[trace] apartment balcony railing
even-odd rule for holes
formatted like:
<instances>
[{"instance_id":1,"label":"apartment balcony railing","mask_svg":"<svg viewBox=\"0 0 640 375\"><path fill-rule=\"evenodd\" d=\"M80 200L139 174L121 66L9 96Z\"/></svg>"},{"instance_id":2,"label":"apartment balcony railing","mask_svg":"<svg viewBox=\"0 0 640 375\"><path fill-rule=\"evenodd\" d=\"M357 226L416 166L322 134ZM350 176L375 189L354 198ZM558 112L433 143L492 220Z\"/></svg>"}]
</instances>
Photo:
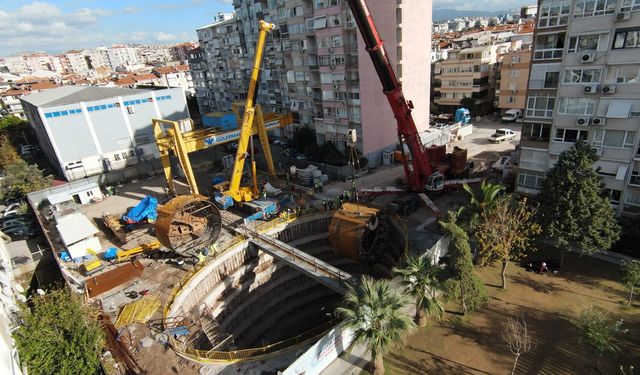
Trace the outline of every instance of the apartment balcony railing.
<instances>
[{"instance_id":1,"label":"apartment balcony railing","mask_svg":"<svg viewBox=\"0 0 640 375\"><path fill-rule=\"evenodd\" d=\"M538 49L534 50L533 59L536 60L557 59L562 58L563 50L562 48L552 48L550 49Z\"/></svg>"},{"instance_id":2,"label":"apartment balcony railing","mask_svg":"<svg viewBox=\"0 0 640 375\"><path fill-rule=\"evenodd\" d=\"M550 80L546 79L548 80L530 80L529 83L529 88L532 89L554 89L558 88L559 83L559 79L554 79Z\"/></svg>"}]
</instances>

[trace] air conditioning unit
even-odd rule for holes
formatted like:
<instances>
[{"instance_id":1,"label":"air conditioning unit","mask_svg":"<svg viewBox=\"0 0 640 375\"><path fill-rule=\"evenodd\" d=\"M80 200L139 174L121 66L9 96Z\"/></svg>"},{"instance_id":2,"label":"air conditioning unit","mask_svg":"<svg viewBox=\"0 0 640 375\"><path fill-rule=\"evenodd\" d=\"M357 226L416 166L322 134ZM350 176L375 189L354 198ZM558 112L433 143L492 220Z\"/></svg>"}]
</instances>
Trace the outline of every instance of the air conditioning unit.
<instances>
[{"instance_id":1,"label":"air conditioning unit","mask_svg":"<svg viewBox=\"0 0 640 375\"><path fill-rule=\"evenodd\" d=\"M127 110L129 114L133 114L134 112L134 108L132 106L128 106L127 109Z\"/></svg>"},{"instance_id":2,"label":"air conditioning unit","mask_svg":"<svg viewBox=\"0 0 640 375\"><path fill-rule=\"evenodd\" d=\"M329 47L328 50L329 53L334 53L335 51L336 50L332 47Z\"/></svg>"},{"instance_id":3,"label":"air conditioning unit","mask_svg":"<svg viewBox=\"0 0 640 375\"><path fill-rule=\"evenodd\" d=\"M598 85L596 84L592 84L590 85L586 85L583 87L584 93L588 93L593 94L597 93L598 89Z\"/></svg>"},{"instance_id":4,"label":"air conditioning unit","mask_svg":"<svg viewBox=\"0 0 640 375\"><path fill-rule=\"evenodd\" d=\"M589 63L594 62L595 58L595 52L586 52L581 55L580 60L583 63Z\"/></svg>"},{"instance_id":5,"label":"air conditioning unit","mask_svg":"<svg viewBox=\"0 0 640 375\"><path fill-rule=\"evenodd\" d=\"M625 21L630 19L631 17L631 12L627 11L628 12L623 12L617 13L616 17L616 21Z\"/></svg>"},{"instance_id":6,"label":"air conditioning unit","mask_svg":"<svg viewBox=\"0 0 640 375\"><path fill-rule=\"evenodd\" d=\"M336 67L336 65L334 64L330 64L329 66L331 70L334 70Z\"/></svg>"},{"instance_id":7,"label":"air conditioning unit","mask_svg":"<svg viewBox=\"0 0 640 375\"><path fill-rule=\"evenodd\" d=\"M580 126L588 126L590 122L590 117L577 117L576 122L577 125Z\"/></svg>"},{"instance_id":8,"label":"air conditioning unit","mask_svg":"<svg viewBox=\"0 0 640 375\"><path fill-rule=\"evenodd\" d=\"M596 117L591 120L591 124L595 126L604 126L606 122L606 118L600 117Z\"/></svg>"},{"instance_id":9,"label":"air conditioning unit","mask_svg":"<svg viewBox=\"0 0 640 375\"><path fill-rule=\"evenodd\" d=\"M612 94L616 92L616 86L614 85L605 85L607 86L603 86L601 91L602 91L603 94Z\"/></svg>"},{"instance_id":10,"label":"air conditioning unit","mask_svg":"<svg viewBox=\"0 0 640 375\"><path fill-rule=\"evenodd\" d=\"M602 156L603 152L603 148L599 147L594 147L593 150L594 150L596 155L598 156Z\"/></svg>"},{"instance_id":11,"label":"air conditioning unit","mask_svg":"<svg viewBox=\"0 0 640 375\"><path fill-rule=\"evenodd\" d=\"M340 85L338 84L333 84L333 88L334 90L338 90L340 89Z\"/></svg>"}]
</instances>

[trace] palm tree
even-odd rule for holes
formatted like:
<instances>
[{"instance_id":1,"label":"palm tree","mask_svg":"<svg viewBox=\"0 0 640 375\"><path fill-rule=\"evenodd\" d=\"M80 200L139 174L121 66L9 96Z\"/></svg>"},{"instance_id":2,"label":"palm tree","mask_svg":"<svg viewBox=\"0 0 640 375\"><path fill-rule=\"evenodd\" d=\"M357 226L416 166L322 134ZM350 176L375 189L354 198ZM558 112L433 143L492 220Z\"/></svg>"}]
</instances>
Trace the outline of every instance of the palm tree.
<instances>
[{"instance_id":1,"label":"palm tree","mask_svg":"<svg viewBox=\"0 0 640 375\"><path fill-rule=\"evenodd\" d=\"M344 299L345 306L337 309L338 314L345 318L344 325L354 331L353 340L348 350L350 351L358 344L365 343L372 356L372 371L374 375L384 375L383 355L394 343L404 343L404 334L415 325L403 311L408 302L407 298L392 291L388 280L375 280L367 276L363 276L360 283L355 286L350 285Z\"/></svg>"},{"instance_id":2,"label":"palm tree","mask_svg":"<svg viewBox=\"0 0 640 375\"><path fill-rule=\"evenodd\" d=\"M471 211L472 211L470 221L472 229L479 217L486 214L495 202L500 192L506 188L502 185L484 181L482 181L480 187L480 194L476 195L476 193L467 183L463 184L464 190L470 195Z\"/></svg>"},{"instance_id":3,"label":"palm tree","mask_svg":"<svg viewBox=\"0 0 640 375\"><path fill-rule=\"evenodd\" d=\"M428 316L436 316L439 320L443 317L445 309L442 303L436 298L437 294L440 289L440 284L436 276L440 269L424 257L412 256L408 256L406 264L404 268L394 268L393 273L401 278L401 283L409 294L415 299L416 307L415 323L420 327L426 326Z\"/></svg>"}]
</instances>

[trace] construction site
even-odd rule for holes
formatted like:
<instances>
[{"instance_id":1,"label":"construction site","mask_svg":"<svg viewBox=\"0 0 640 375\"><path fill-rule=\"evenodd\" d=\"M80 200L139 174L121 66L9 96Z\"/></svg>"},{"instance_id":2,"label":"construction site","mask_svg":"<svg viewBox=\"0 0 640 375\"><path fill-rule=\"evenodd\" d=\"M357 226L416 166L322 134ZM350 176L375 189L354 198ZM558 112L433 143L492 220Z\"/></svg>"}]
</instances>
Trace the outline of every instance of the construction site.
<instances>
[{"instance_id":1,"label":"construction site","mask_svg":"<svg viewBox=\"0 0 640 375\"><path fill-rule=\"evenodd\" d=\"M286 130L294 122L290 114L263 113L255 99L264 42L274 26L262 20L247 101L235 106L232 114L209 115L212 126L193 130L191 121L152 120L163 171L105 187L103 181L79 182L29 195L30 200L66 282L102 310L101 321L107 333L107 347L113 356L114 373L262 373L320 373L350 344L350 333L342 328L335 311L348 287L364 275L387 279L406 252L423 255L437 263L447 252L447 241L437 227L437 220L468 198L456 187L481 181L491 173L490 163L512 145L496 146L491 155L480 155L484 147L473 146L468 110L458 112L450 127L434 130L426 136L444 141L426 148L411 116L412 103L406 101L363 2L349 2L398 124L398 148L385 156L385 165L374 172L359 167L356 151L347 166L351 177L342 182L310 163L282 156ZM354 151L358 134L350 130L348 139Z\"/></svg>"}]
</instances>

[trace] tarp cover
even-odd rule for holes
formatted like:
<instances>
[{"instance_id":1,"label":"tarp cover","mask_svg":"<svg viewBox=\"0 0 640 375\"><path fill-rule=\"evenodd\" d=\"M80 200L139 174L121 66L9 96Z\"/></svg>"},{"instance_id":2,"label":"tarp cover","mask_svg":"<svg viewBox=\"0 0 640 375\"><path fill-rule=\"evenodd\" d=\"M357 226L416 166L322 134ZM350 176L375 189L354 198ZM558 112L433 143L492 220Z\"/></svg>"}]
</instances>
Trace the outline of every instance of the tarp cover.
<instances>
[{"instance_id":1,"label":"tarp cover","mask_svg":"<svg viewBox=\"0 0 640 375\"><path fill-rule=\"evenodd\" d=\"M142 221L146 219L149 222L155 222L157 218L157 199L151 196L145 196L145 198L137 205L128 211L122 218L124 222L131 223L137 223Z\"/></svg>"}]
</instances>

